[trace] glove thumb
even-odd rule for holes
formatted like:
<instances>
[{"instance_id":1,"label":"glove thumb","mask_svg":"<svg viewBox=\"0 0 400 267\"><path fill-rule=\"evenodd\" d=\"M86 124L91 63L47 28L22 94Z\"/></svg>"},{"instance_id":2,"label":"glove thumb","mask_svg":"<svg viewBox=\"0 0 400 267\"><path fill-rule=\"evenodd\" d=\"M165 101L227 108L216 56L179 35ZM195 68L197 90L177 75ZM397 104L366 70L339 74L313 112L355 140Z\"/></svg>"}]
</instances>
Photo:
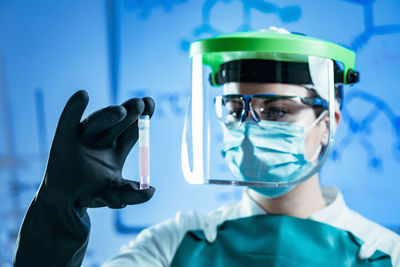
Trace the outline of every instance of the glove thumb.
<instances>
[{"instance_id":1,"label":"glove thumb","mask_svg":"<svg viewBox=\"0 0 400 267\"><path fill-rule=\"evenodd\" d=\"M117 183L109 184L105 190L101 195L101 201L98 200L97 202L102 202L103 205L94 205L97 206L107 206L116 209L125 207L127 205L139 204L148 201L153 195L155 191L155 188L151 187L148 189L139 189L139 184L138 182L122 179Z\"/></svg>"}]
</instances>

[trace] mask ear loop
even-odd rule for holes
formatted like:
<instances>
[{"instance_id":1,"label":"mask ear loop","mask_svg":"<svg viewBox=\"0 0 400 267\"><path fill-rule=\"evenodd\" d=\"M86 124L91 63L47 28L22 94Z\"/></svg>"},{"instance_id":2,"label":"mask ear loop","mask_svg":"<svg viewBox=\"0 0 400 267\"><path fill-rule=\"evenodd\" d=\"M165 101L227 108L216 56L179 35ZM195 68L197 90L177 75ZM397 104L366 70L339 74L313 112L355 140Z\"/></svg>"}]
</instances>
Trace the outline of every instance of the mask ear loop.
<instances>
[{"instance_id":1,"label":"mask ear loop","mask_svg":"<svg viewBox=\"0 0 400 267\"><path fill-rule=\"evenodd\" d=\"M307 132L311 129L322 120L322 118L326 115L328 111L326 110L324 110L320 115L310 126L306 128L306 132Z\"/></svg>"},{"instance_id":2,"label":"mask ear loop","mask_svg":"<svg viewBox=\"0 0 400 267\"><path fill-rule=\"evenodd\" d=\"M329 111L325 110L324 110L316 120L306 129L306 133L322 120L322 119L326 114ZM308 161L313 162L318 158L322 149L322 145L320 144L318 148L310 160Z\"/></svg>"},{"instance_id":3,"label":"mask ear loop","mask_svg":"<svg viewBox=\"0 0 400 267\"><path fill-rule=\"evenodd\" d=\"M322 149L322 145L319 145L319 146L315 153L309 161L313 163L314 163L314 162L318 157L319 156Z\"/></svg>"}]
</instances>

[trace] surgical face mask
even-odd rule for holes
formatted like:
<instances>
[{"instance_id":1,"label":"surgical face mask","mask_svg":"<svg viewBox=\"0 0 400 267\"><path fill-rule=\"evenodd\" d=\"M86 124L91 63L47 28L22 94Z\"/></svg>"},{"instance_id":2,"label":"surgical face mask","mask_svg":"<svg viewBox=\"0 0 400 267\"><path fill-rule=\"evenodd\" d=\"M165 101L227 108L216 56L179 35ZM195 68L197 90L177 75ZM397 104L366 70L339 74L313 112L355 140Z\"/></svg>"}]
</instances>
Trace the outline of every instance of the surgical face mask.
<instances>
[{"instance_id":1,"label":"surgical face mask","mask_svg":"<svg viewBox=\"0 0 400 267\"><path fill-rule=\"evenodd\" d=\"M317 124L323 117L327 113L323 112L312 125L307 128L303 125L284 122L268 121L261 121L257 123L249 119L243 122L240 126L230 127L223 125L224 135L224 142L222 151L222 155L227 161L230 169L235 176L245 181L291 182L310 173L315 165L315 160L321 152L321 146L316 150L314 156L310 159L305 158L305 139L307 132ZM274 188L250 187L255 191L267 197L272 198L281 196L292 190L295 186Z\"/></svg>"}]
</instances>

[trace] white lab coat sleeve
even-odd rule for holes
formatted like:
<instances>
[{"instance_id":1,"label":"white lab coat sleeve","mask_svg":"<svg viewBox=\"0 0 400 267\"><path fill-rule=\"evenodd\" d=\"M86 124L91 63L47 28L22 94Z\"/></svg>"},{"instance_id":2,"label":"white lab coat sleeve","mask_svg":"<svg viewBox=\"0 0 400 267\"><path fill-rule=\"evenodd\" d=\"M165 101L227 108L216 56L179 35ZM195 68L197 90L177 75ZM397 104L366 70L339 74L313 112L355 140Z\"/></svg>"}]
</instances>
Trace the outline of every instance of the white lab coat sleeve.
<instances>
[{"instance_id":1,"label":"white lab coat sleeve","mask_svg":"<svg viewBox=\"0 0 400 267\"><path fill-rule=\"evenodd\" d=\"M193 212L187 213L179 213L173 218L148 228L139 233L136 239L130 242L129 244L122 247L118 255L105 262L102 266L107 267L147 266L169 266L179 246L187 231L203 228L206 223L207 218L200 214Z\"/></svg>"}]
</instances>

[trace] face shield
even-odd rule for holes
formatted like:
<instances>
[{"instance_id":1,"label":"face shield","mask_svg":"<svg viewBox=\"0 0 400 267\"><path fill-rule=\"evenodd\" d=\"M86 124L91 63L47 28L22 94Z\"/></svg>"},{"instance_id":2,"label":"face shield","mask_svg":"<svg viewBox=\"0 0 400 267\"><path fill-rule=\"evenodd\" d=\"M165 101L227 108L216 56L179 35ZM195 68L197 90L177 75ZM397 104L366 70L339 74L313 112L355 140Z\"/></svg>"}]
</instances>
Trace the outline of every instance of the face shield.
<instances>
[{"instance_id":1,"label":"face shield","mask_svg":"<svg viewBox=\"0 0 400 267\"><path fill-rule=\"evenodd\" d=\"M249 32L222 36L198 41L191 45L192 71L192 87L185 122L182 143L182 167L185 179L192 184L227 184L274 188L293 186L313 176L320 168L326 159L332 145L335 125L335 111L338 107L335 97L335 85L352 83L358 80L358 72L353 70L355 55L352 51L335 44L296 34L284 34L273 32ZM342 71L334 67L338 61L345 67Z\"/></svg>"}]
</instances>

